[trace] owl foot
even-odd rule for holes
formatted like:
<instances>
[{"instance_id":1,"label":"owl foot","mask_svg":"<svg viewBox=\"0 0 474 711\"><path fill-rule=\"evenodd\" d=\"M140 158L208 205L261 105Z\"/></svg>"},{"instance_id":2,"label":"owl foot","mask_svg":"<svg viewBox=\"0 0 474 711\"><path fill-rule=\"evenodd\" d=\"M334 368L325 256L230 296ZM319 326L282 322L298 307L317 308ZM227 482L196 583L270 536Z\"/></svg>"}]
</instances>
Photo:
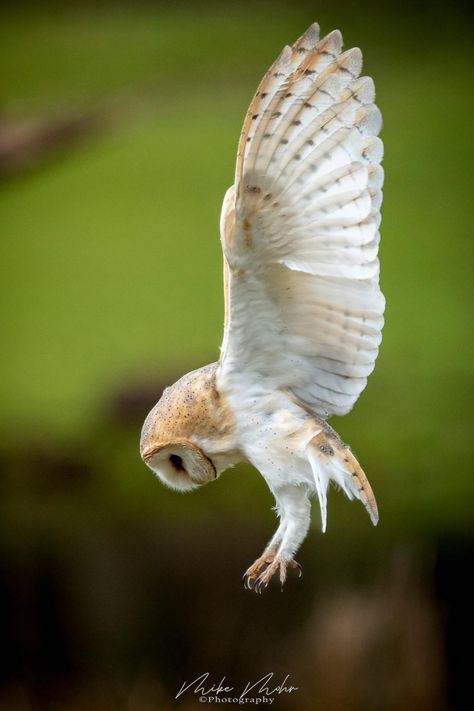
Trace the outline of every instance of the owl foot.
<instances>
[{"instance_id":1,"label":"owl foot","mask_svg":"<svg viewBox=\"0 0 474 711\"><path fill-rule=\"evenodd\" d=\"M265 551L248 569L243 576L242 580L243 582L244 588L253 589L254 585L262 570L271 564L275 557L277 550L277 546L272 546Z\"/></svg>"},{"instance_id":2,"label":"owl foot","mask_svg":"<svg viewBox=\"0 0 474 711\"><path fill-rule=\"evenodd\" d=\"M249 589L253 589L260 594L267 586L273 576L278 572L282 591L287 577L287 568L298 569L298 577L301 578L302 574L302 567L296 560L284 560L275 556L271 561L265 561L263 556L259 559L251 567L244 576L244 586ZM258 574L258 570L261 570L265 564L267 568ZM259 564L258 569L253 568Z\"/></svg>"}]
</instances>

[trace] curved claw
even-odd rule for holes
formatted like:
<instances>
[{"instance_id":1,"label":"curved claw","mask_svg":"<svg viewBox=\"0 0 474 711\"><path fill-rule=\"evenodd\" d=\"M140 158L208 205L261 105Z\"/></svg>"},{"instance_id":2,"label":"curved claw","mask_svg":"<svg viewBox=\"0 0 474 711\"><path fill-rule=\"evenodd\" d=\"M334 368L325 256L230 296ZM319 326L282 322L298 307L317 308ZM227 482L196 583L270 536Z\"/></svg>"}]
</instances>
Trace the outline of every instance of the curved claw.
<instances>
[{"instance_id":1,"label":"curved claw","mask_svg":"<svg viewBox=\"0 0 474 711\"><path fill-rule=\"evenodd\" d=\"M301 565L297 561L293 560L292 560L287 564L292 568L297 569L298 573L298 579L302 578L303 573L303 569Z\"/></svg>"},{"instance_id":2,"label":"curved claw","mask_svg":"<svg viewBox=\"0 0 474 711\"><path fill-rule=\"evenodd\" d=\"M257 594L261 594L267 587L272 577L278 572L282 592L287 576L287 569L290 568L296 569L298 574L298 579L302 578L302 567L296 560L283 560L276 558L271 561L267 561L265 569L257 575L255 571L255 564L245 573L242 579L245 589L254 590Z\"/></svg>"},{"instance_id":3,"label":"curved claw","mask_svg":"<svg viewBox=\"0 0 474 711\"><path fill-rule=\"evenodd\" d=\"M252 576L253 575L248 575L246 581L247 589L251 590L253 589L255 585L256 577Z\"/></svg>"}]
</instances>

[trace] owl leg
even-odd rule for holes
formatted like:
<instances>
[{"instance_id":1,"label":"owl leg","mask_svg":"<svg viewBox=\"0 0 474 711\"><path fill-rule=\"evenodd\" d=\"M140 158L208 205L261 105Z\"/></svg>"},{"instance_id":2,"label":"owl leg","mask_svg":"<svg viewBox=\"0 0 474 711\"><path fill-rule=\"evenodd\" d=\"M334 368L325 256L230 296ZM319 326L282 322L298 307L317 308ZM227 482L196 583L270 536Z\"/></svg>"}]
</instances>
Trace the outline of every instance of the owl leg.
<instances>
[{"instance_id":1,"label":"owl leg","mask_svg":"<svg viewBox=\"0 0 474 711\"><path fill-rule=\"evenodd\" d=\"M262 570L272 563L276 555L283 538L287 526L287 522L280 509L277 503L276 509L280 519L280 523L278 528L266 547L263 553L247 570L243 576L242 580L245 588L252 589L257 578Z\"/></svg>"},{"instance_id":2,"label":"owl leg","mask_svg":"<svg viewBox=\"0 0 474 711\"><path fill-rule=\"evenodd\" d=\"M293 485L286 485L274 491L277 502L277 509L281 518L281 522L278 530L263 555L249 569L243 578L247 587L252 588L254 585L257 592L261 592L266 586L275 573L279 573L280 582L282 586L286 580L287 568L297 568L301 578L301 566L292 559L305 537L310 523L310 505L307 488Z\"/></svg>"}]
</instances>

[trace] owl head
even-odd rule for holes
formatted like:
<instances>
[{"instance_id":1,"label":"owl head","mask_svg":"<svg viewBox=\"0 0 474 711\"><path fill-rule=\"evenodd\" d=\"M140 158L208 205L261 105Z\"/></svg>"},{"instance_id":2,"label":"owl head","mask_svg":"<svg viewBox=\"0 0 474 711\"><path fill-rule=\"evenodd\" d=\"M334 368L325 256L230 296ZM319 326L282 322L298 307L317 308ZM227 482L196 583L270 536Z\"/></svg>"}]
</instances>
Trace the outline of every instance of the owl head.
<instances>
[{"instance_id":1,"label":"owl head","mask_svg":"<svg viewBox=\"0 0 474 711\"><path fill-rule=\"evenodd\" d=\"M165 390L161 398L146 418L141 434L140 451L143 461L160 479L167 486L182 491L190 491L217 478L220 473L229 465L227 461L223 461L223 451L228 450L229 429L230 423L223 404L215 385L215 375L217 364L215 363L187 374L173 385Z\"/></svg>"}]
</instances>

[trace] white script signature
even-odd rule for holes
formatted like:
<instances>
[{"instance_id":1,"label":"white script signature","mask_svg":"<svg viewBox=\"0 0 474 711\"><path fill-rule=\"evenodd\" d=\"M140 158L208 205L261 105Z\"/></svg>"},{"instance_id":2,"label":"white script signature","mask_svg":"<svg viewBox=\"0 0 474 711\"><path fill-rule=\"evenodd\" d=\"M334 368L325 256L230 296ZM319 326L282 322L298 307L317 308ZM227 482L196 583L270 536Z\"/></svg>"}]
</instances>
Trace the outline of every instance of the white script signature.
<instances>
[{"instance_id":1,"label":"white script signature","mask_svg":"<svg viewBox=\"0 0 474 711\"><path fill-rule=\"evenodd\" d=\"M273 672L268 673L256 681L248 682L240 693L236 691L234 686L228 685L225 675L216 685L209 678L211 673L205 672L190 682L184 682L175 697L177 699L188 691L203 696L226 694L233 692L237 693L239 698L244 698L251 692L258 694L269 696L279 695L296 691L299 688L288 683L290 675L286 675L281 683L276 685Z\"/></svg>"}]
</instances>

